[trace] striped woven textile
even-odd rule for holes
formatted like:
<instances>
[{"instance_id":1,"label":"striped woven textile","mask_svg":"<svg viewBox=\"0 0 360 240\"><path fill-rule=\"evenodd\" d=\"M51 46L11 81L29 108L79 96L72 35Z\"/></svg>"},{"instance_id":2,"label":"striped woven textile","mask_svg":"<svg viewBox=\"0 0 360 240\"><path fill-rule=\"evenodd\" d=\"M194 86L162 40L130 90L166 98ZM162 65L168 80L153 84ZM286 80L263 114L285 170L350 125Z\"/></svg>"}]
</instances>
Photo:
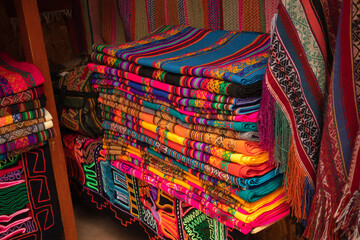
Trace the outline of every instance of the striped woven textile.
<instances>
[{"instance_id":1,"label":"striped woven textile","mask_svg":"<svg viewBox=\"0 0 360 240\"><path fill-rule=\"evenodd\" d=\"M270 57L265 77L260 110L260 122L259 131L261 146L269 150L272 161L280 165L280 171L286 173L286 192L295 217L302 222L306 229L303 235L308 239L339 239L346 236L347 239L359 239L359 176L355 175L359 166L359 75L357 70L359 63L359 1L303 1L291 0L280 3L278 14L274 19Z\"/></svg>"},{"instance_id":2,"label":"striped woven textile","mask_svg":"<svg viewBox=\"0 0 360 240\"><path fill-rule=\"evenodd\" d=\"M360 239L359 224L360 215L359 208L360 198L359 194L360 184L360 152L360 75L358 71L360 64L360 55L359 50L360 38L359 25L360 1L347 1L342 3L340 19L336 43L334 65L330 83L328 87L328 97L325 115L316 182L316 191L312 202L308 225L304 235L316 239L337 239L342 235L349 239ZM318 224L322 221L326 224ZM337 221L338 227L335 227Z\"/></svg>"},{"instance_id":3,"label":"striped woven textile","mask_svg":"<svg viewBox=\"0 0 360 240\"><path fill-rule=\"evenodd\" d=\"M128 0L124 1L118 0L118 6L120 17L122 21L127 41L133 41L144 37L149 33L164 25L184 25L199 28L214 30L265 32L269 32L270 28L271 19L276 10L279 0L252 1L246 0L231 0L227 1L211 0L201 1L179 0L162 0L158 1L152 0L143 1L133 0Z\"/></svg>"},{"instance_id":4,"label":"striped woven textile","mask_svg":"<svg viewBox=\"0 0 360 240\"><path fill-rule=\"evenodd\" d=\"M272 36L270 57L265 79L262 97L262 103L260 111L260 133L262 145L271 151L270 156L274 156L275 162L280 163L281 171L286 172L288 195L296 217L300 219L306 219L311 201L310 200L315 191L316 169L319 160L320 144L323 123L322 112L324 105L327 70L326 53L326 46L320 45L316 40L315 36L321 39L325 26L321 25L321 19L316 19L316 11L322 12L320 8L312 8L312 11L300 11L302 9L311 7L311 3L292 0L280 5ZM315 32L311 31L319 26L323 26ZM301 27L305 22L309 28ZM294 11L295 6L299 11Z\"/></svg>"},{"instance_id":5,"label":"striped woven textile","mask_svg":"<svg viewBox=\"0 0 360 240\"><path fill-rule=\"evenodd\" d=\"M112 44L125 42L125 35L122 21L121 21L119 12L117 9L117 0L77 0L73 1L74 7L80 10L80 16L76 16L75 22L78 23L74 30L80 32L78 33L71 33L75 36L80 33L84 33L78 38L83 41L77 42L73 42L74 48L78 48L82 53L84 52L90 54L93 43L101 43Z\"/></svg>"},{"instance_id":6,"label":"striped woven textile","mask_svg":"<svg viewBox=\"0 0 360 240\"><path fill-rule=\"evenodd\" d=\"M252 229L272 222L288 214L289 209L281 189L283 189L283 176L269 160L268 152L261 149L257 136L257 125L261 87L267 61L270 40L269 35L252 32L215 31L181 26L166 26L140 40L120 45L94 45L92 57L96 64L88 64L89 69L94 72L92 82L99 93L99 101L103 119L103 138L102 153L111 166L122 172L147 183L172 195L230 228L234 228L244 233L249 233Z\"/></svg>"},{"instance_id":7,"label":"striped woven textile","mask_svg":"<svg viewBox=\"0 0 360 240\"><path fill-rule=\"evenodd\" d=\"M229 0L225 1L213 0L200 1L180 0L91 0L77 0L72 4L80 10L80 16L76 16L76 21L79 25L77 31L85 34L77 38L82 40L82 44L77 42L72 42L75 48L84 48L90 55L91 51L91 47L94 43L99 44L118 44L138 40L151 34L164 25L180 25L213 30L242 31L246 31L268 33L270 29L272 16L276 13L277 6L280 0L267 0L261 1L239 0ZM79 33L72 33L74 38Z\"/></svg>"}]
</instances>

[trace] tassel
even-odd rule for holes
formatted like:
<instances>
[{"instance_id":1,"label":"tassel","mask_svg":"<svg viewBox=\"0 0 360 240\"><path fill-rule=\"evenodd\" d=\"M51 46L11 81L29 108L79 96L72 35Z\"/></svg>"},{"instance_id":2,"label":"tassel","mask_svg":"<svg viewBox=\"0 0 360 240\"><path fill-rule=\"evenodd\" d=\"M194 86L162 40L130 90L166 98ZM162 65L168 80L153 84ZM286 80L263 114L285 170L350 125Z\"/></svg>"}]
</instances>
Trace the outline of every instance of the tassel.
<instances>
[{"instance_id":1,"label":"tassel","mask_svg":"<svg viewBox=\"0 0 360 240\"><path fill-rule=\"evenodd\" d=\"M360 239L360 193L358 189L353 195L347 194L342 200L339 205L337 213L335 214L336 222L336 228L335 230L340 232L342 236L348 239Z\"/></svg>"},{"instance_id":2,"label":"tassel","mask_svg":"<svg viewBox=\"0 0 360 240\"><path fill-rule=\"evenodd\" d=\"M269 161L274 163L274 144L275 146L274 138L275 140L274 133L274 129L275 109L274 111L275 102L268 89L266 85L266 81L267 75L265 73L265 79L263 80L262 91L262 95L260 108L258 118L259 118L258 125L260 143L260 147L268 151L269 151Z\"/></svg>"},{"instance_id":3,"label":"tassel","mask_svg":"<svg viewBox=\"0 0 360 240\"><path fill-rule=\"evenodd\" d=\"M305 197L307 193L306 191L304 197L305 181L305 175L300 165L296 156L295 151L292 139L290 147L288 154L288 160L287 169L285 177L286 194L288 202L292 209L292 215L299 220L306 218L305 213L305 209L302 207L305 201Z\"/></svg>"},{"instance_id":4,"label":"tassel","mask_svg":"<svg viewBox=\"0 0 360 240\"><path fill-rule=\"evenodd\" d=\"M277 165L281 165L279 169L280 173L285 173L287 168L289 151L291 143L291 137L292 135L288 121L280 106L276 103L275 104L275 120L274 124L275 134L275 153L274 158L277 163Z\"/></svg>"},{"instance_id":5,"label":"tassel","mask_svg":"<svg viewBox=\"0 0 360 240\"><path fill-rule=\"evenodd\" d=\"M302 207L304 215L301 221L304 227L305 226L307 225L307 217L310 213L311 203L313 197L315 193L315 190L310 183L308 177L305 177L305 184L303 194L303 198Z\"/></svg>"},{"instance_id":6,"label":"tassel","mask_svg":"<svg viewBox=\"0 0 360 240\"><path fill-rule=\"evenodd\" d=\"M333 218L331 213L333 210L334 205L330 195L321 195L317 194L312 201L311 211L308 219L307 228L305 229L304 236L308 239L338 239L337 234L334 234L335 222Z\"/></svg>"}]
</instances>

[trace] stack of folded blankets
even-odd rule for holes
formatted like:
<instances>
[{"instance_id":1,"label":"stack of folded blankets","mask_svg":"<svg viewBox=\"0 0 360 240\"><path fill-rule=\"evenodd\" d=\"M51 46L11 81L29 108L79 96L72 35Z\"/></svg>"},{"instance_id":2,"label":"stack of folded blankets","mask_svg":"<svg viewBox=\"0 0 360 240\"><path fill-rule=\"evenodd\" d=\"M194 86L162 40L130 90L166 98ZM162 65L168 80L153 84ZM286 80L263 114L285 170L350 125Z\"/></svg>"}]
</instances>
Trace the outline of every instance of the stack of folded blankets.
<instances>
[{"instance_id":1,"label":"stack of folded blankets","mask_svg":"<svg viewBox=\"0 0 360 240\"><path fill-rule=\"evenodd\" d=\"M269 153L260 148L257 130L258 113L261 96L261 88L269 53L270 43L269 35L250 32L213 31L181 26L165 26L142 40L114 46L94 45L92 57L94 63L87 65L92 72L93 83L99 94L99 100L102 111L104 136L103 141L103 154L112 166L157 188L179 199L229 227L248 233L255 228L269 225L289 214L289 207L286 201L283 185L283 176L269 160Z\"/></svg>"},{"instance_id":2,"label":"stack of folded blankets","mask_svg":"<svg viewBox=\"0 0 360 240\"><path fill-rule=\"evenodd\" d=\"M14 60L6 53L1 53L0 56L0 160L2 160L40 146L44 145L46 141L54 136L52 117L45 108L46 102L46 98L44 94L44 78L38 69L32 64L24 62L18 62Z\"/></svg>"},{"instance_id":3,"label":"stack of folded blankets","mask_svg":"<svg viewBox=\"0 0 360 240\"><path fill-rule=\"evenodd\" d=\"M62 224L53 177L49 149L46 141L54 136L52 118L45 108L46 99L44 93L44 79L41 73L33 64L15 61L7 53L0 53L0 60L0 239L23 239L30 236L34 239L60 239L62 235Z\"/></svg>"}]
</instances>

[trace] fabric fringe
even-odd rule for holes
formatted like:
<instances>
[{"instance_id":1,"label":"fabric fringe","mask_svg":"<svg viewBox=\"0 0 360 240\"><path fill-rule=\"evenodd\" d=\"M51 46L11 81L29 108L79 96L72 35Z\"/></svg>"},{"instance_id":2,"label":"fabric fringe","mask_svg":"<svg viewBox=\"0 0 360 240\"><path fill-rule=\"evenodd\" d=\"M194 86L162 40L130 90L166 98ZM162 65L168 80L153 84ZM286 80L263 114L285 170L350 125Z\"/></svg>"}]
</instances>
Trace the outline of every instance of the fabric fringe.
<instances>
[{"instance_id":1,"label":"fabric fringe","mask_svg":"<svg viewBox=\"0 0 360 240\"><path fill-rule=\"evenodd\" d=\"M290 126L285 114L284 113L281 108L276 102L275 104L275 120L274 124L275 138L275 150L274 148L275 153L274 158L278 165L280 165L279 169L280 173L285 173L287 169L288 159L289 155L289 151L291 143L291 138L292 134L290 128Z\"/></svg>"},{"instance_id":2,"label":"fabric fringe","mask_svg":"<svg viewBox=\"0 0 360 240\"><path fill-rule=\"evenodd\" d=\"M298 220L307 218L306 217L305 207L302 207L305 202L307 198L307 192L305 188L305 174L302 169L299 163L297 158L292 139L290 147L288 154L288 160L287 169L285 177L286 194L287 196L288 202L291 207L292 211L292 215Z\"/></svg>"},{"instance_id":3,"label":"fabric fringe","mask_svg":"<svg viewBox=\"0 0 360 240\"><path fill-rule=\"evenodd\" d=\"M274 148L275 144L274 127L275 111L274 109L275 105L275 101L266 85L266 73L262 85L262 92L261 103L258 118L259 118L258 125L260 144L261 147L269 152L269 161L275 163L274 160Z\"/></svg>"},{"instance_id":4,"label":"fabric fringe","mask_svg":"<svg viewBox=\"0 0 360 240\"><path fill-rule=\"evenodd\" d=\"M335 213L336 227L335 231L338 231L341 235L347 239L360 239L360 194L359 190L356 190L351 197L350 193L343 197L340 203L336 215Z\"/></svg>"},{"instance_id":5,"label":"fabric fringe","mask_svg":"<svg viewBox=\"0 0 360 240\"><path fill-rule=\"evenodd\" d=\"M304 227L305 226L307 225L307 220L306 216L307 216L310 214L311 204L312 199L315 193L315 189L312 186L308 178L309 177L305 177L305 184L303 193L303 197L302 208L305 212L305 214L302 220L301 221Z\"/></svg>"},{"instance_id":6,"label":"fabric fringe","mask_svg":"<svg viewBox=\"0 0 360 240\"><path fill-rule=\"evenodd\" d=\"M64 9L60 10L47 12L41 12L40 15L41 19L43 19L47 25L51 23L58 22L65 18L66 19L71 19L72 17L72 9ZM14 32L16 32L19 26L17 17L11 17L10 20L11 25Z\"/></svg>"},{"instance_id":7,"label":"fabric fringe","mask_svg":"<svg viewBox=\"0 0 360 240\"><path fill-rule=\"evenodd\" d=\"M72 17L72 9L63 9L61 10L54 11L48 12L44 12L40 13L40 15L43 19L44 18L46 24L54 23L55 22L59 22L64 17L68 19L71 19Z\"/></svg>"},{"instance_id":8,"label":"fabric fringe","mask_svg":"<svg viewBox=\"0 0 360 240\"><path fill-rule=\"evenodd\" d=\"M334 233L335 222L331 214L333 210L334 205L330 195L323 194L321 195L317 194L312 201L311 211L308 219L307 226L305 230L304 235L307 239L328 239L326 240L338 239Z\"/></svg>"}]
</instances>

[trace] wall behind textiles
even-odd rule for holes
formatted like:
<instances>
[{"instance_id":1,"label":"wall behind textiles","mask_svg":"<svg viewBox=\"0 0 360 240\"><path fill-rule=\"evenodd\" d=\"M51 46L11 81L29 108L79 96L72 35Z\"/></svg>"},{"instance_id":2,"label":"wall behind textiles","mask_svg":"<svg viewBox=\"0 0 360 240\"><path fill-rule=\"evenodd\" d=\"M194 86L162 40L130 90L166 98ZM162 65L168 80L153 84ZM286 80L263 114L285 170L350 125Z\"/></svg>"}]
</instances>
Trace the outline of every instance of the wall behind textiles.
<instances>
[{"instance_id":1,"label":"wall behind textiles","mask_svg":"<svg viewBox=\"0 0 360 240\"><path fill-rule=\"evenodd\" d=\"M83 28L85 33L88 52L90 53L92 44L96 43L117 44L127 41L132 41L140 39L161 26L166 25L186 25L194 27L216 30L247 31L262 32L269 32L270 28L271 20L276 11L280 0L208 0L204 1L196 0L75 0L82 10L83 22Z\"/></svg>"},{"instance_id":2,"label":"wall behind textiles","mask_svg":"<svg viewBox=\"0 0 360 240\"><path fill-rule=\"evenodd\" d=\"M138 40L163 25L188 25L193 27L217 30L219 29L241 31L269 32L271 21L280 0L179 0L55 0L50 2L45 0L39 0L38 3L41 16L45 42L50 65L63 63L83 54L91 54L93 44L119 44L129 41ZM23 59L20 36L16 27L15 10L11 7L12 1L0 0L0 9L1 13L0 29L7 33L0 37L0 50L6 50L15 58L19 60Z\"/></svg>"}]
</instances>

